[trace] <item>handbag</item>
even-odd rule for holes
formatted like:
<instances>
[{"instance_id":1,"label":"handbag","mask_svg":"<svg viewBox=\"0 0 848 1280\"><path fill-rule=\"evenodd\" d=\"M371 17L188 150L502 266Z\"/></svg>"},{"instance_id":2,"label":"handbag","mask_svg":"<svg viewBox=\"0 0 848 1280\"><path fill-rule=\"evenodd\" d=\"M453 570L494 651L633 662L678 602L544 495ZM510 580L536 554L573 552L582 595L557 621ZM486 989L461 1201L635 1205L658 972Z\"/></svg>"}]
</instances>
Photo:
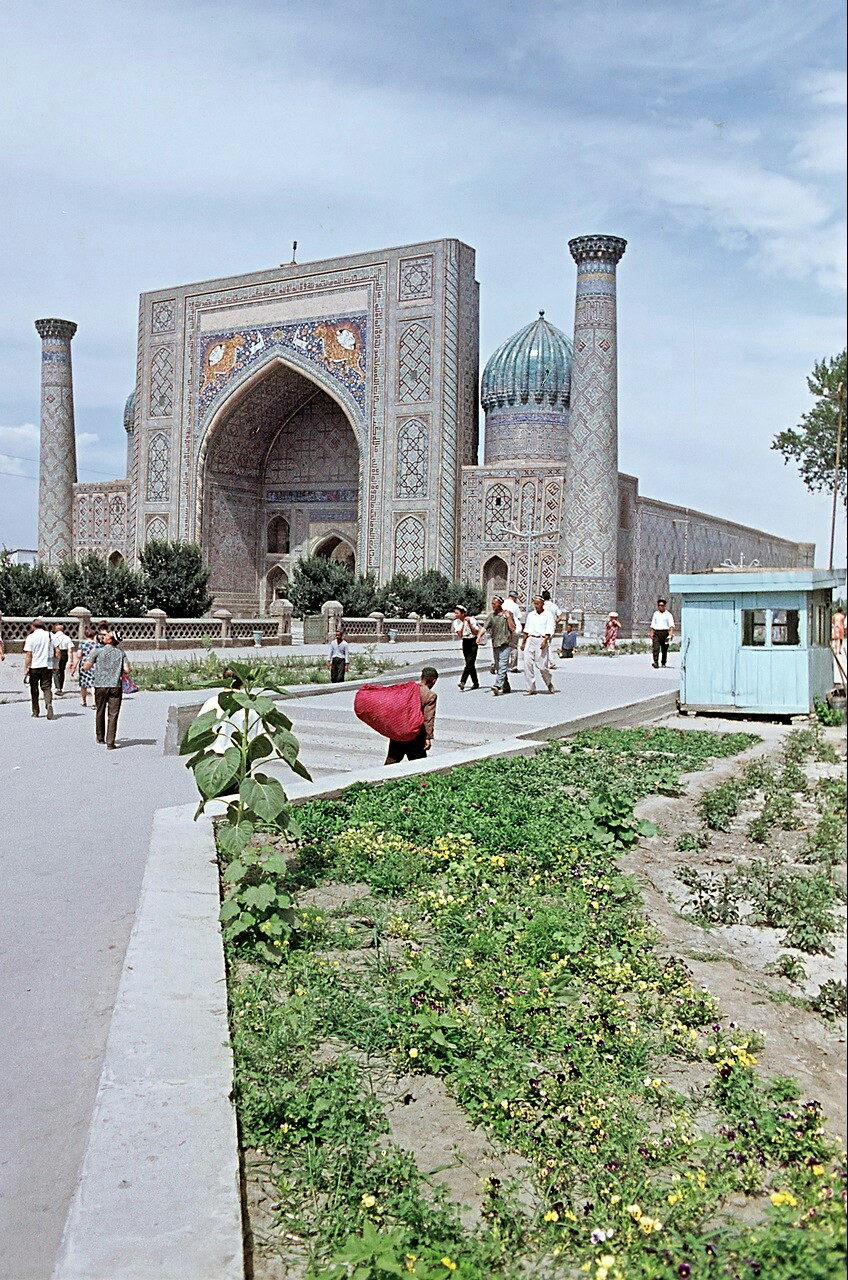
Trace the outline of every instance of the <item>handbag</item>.
<instances>
[{"instance_id":1,"label":"handbag","mask_svg":"<svg viewBox=\"0 0 848 1280\"><path fill-rule=\"evenodd\" d=\"M123 675L122 680L122 690L123 694L131 694L138 691L138 687L130 676Z\"/></svg>"},{"instance_id":2,"label":"handbag","mask_svg":"<svg viewBox=\"0 0 848 1280\"><path fill-rule=\"evenodd\" d=\"M365 684L359 688L354 699L354 712L357 718L383 736L398 742L408 742L413 740L423 727L424 721L421 705L421 687L418 681L408 681L391 686Z\"/></svg>"}]
</instances>

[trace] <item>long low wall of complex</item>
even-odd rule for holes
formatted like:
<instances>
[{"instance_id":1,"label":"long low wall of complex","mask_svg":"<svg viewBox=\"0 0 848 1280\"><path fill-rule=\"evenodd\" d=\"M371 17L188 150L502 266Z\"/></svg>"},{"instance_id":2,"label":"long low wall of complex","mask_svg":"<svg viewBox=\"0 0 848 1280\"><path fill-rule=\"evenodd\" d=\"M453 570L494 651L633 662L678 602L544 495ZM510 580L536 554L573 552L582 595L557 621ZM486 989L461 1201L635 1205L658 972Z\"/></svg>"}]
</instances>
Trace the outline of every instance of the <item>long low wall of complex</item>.
<instances>
[{"instance_id":1,"label":"long low wall of complex","mask_svg":"<svg viewBox=\"0 0 848 1280\"><path fill-rule=\"evenodd\" d=\"M221 647L243 646L253 644L287 646L292 643L290 614L272 618L240 619L222 615L223 610L213 616L187 619L169 618L160 611L151 611L151 615L134 618L110 618L110 622L121 635L121 644L127 650L152 649L172 650L193 649L206 645ZM33 617L2 617L0 627L7 652L21 653ZM50 627L59 622L74 641L84 639L85 628L93 622L89 611L76 609L63 616L43 616L42 620Z\"/></svg>"}]
</instances>

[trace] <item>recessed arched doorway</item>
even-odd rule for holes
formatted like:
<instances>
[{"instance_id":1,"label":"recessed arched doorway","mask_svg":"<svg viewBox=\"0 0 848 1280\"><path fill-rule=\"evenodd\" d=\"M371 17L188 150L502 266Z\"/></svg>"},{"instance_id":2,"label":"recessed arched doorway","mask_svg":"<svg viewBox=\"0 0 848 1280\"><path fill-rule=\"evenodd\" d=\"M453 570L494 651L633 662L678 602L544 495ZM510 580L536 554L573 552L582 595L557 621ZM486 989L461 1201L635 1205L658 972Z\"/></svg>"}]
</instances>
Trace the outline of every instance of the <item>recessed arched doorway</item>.
<instances>
[{"instance_id":1,"label":"recessed arched doorway","mask_svg":"<svg viewBox=\"0 0 848 1280\"><path fill-rule=\"evenodd\" d=\"M210 588L218 606L240 611L268 607L268 575L278 567L289 582L295 565L326 534L329 523L338 542L327 554L344 561L354 560L359 541L360 482L361 462L358 442L348 413L332 395L301 372L276 359L255 380L233 392L213 422L201 454L201 543L210 567Z\"/></svg>"},{"instance_id":2,"label":"recessed arched doorway","mask_svg":"<svg viewBox=\"0 0 848 1280\"><path fill-rule=\"evenodd\" d=\"M118 551L114 551L109 555L107 563L111 568L115 569L125 564L125 557Z\"/></svg>"},{"instance_id":3,"label":"recessed arched doorway","mask_svg":"<svg viewBox=\"0 0 848 1280\"><path fill-rule=\"evenodd\" d=\"M508 566L501 556L493 556L485 562L482 572L482 583L487 603L489 603L493 594L505 595L508 581Z\"/></svg>"},{"instance_id":4,"label":"recessed arched doorway","mask_svg":"<svg viewBox=\"0 0 848 1280\"><path fill-rule=\"evenodd\" d=\"M330 535L319 542L314 551L315 555L324 558L329 559L342 564L352 572L355 572L355 553L353 547L338 535Z\"/></svg>"},{"instance_id":5,"label":"recessed arched doorway","mask_svg":"<svg viewBox=\"0 0 848 1280\"><path fill-rule=\"evenodd\" d=\"M280 565L275 565L266 576L265 606L267 610L275 600L286 599L289 583L288 575Z\"/></svg>"}]
</instances>

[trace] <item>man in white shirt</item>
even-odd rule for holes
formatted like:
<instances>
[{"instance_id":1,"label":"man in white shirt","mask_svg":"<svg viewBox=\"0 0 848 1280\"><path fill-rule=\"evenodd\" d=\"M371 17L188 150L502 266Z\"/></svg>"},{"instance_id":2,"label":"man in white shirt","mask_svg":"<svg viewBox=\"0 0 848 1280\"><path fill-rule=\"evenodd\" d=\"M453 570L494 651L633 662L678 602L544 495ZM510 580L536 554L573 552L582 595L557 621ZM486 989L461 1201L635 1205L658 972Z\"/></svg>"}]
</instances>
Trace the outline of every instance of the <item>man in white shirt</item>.
<instances>
[{"instance_id":1,"label":"man in white shirt","mask_svg":"<svg viewBox=\"0 0 848 1280\"><path fill-rule=\"evenodd\" d=\"M545 611L550 614L552 625L552 638L555 636L559 619L561 615L562 611L552 598L551 593L547 590L543 590L542 595ZM549 666L552 670L557 665L553 658L553 640L547 649Z\"/></svg>"},{"instance_id":2,"label":"man in white shirt","mask_svg":"<svg viewBox=\"0 0 848 1280\"><path fill-rule=\"evenodd\" d=\"M333 639L329 645L327 663L332 683L342 683L349 668L349 646L341 629L337 629Z\"/></svg>"},{"instance_id":3,"label":"man in white shirt","mask_svg":"<svg viewBox=\"0 0 848 1280\"><path fill-rule=\"evenodd\" d=\"M504 612L512 616L516 627L510 636L509 671L518 671L518 656L519 640L522 630L522 611L518 601L516 590L511 590L502 606Z\"/></svg>"},{"instance_id":4,"label":"man in white shirt","mask_svg":"<svg viewBox=\"0 0 848 1280\"><path fill-rule=\"evenodd\" d=\"M478 638L480 628L475 618L468 614L467 609L463 606L456 606L453 627L454 633L460 640L465 664L458 685L459 691L464 691L469 678L473 689L479 689L479 679L476 668L477 655L479 651Z\"/></svg>"},{"instance_id":5,"label":"man in white shirt","mask_svg":"<svg viewBox=\"0 0 848 1280\"><path fill-rule=\"evenodd\" d=\"M537 673L550 694L555 692L548 669L548 658L550 641L553 633L553 624L551 615L544 607L544 600L539 596L534 599L534 606L527 616L521 640L521 648L524 653L525 675L527 683L527 697L537 693L535 679Z\"/></svg>"},{"instance_id":6,"label":"man in white shirt","mask_svg":"<svg viewBox=\"0 0 848 1280\"><path fill-rule=\"evenodd\" d=\"M53 629L53 638L57 659L57 663L53 672L54 689L57 696L63 695L66 668L71 653L75 647L73 642L64 629L64 625L60 623L55 623Z\"/></svg>"},{"instance_id":7,"label":"man in white shirt","mask_svg":"<svg viewBox=\"0 0 848 1280\"><path fill-rule=\"evenodd\" d=\"M57 652L53 637L46 629L42 620L37 618L32 621L30 632L24 643L24 683L29 682L33 717L39 717L39 687L43 695L48 720L54 719L52 687L52 681Z\"/></svg>"},{"instance_id":8,"label":"man in white shirt","mask_svg":"<svg viewBox=\"0 0 848 1280\"><path fill-rule=\"evenodd\" d=\"M667 601L663 598L657 600L657 608L652 617L650 627L650 634L652 642L652 666L657 669L659 665L658 659L661 653L661 666L666 668L669 644L673 637L675 624L672 614L666 608Z\"/></svg>"}]
</instances>

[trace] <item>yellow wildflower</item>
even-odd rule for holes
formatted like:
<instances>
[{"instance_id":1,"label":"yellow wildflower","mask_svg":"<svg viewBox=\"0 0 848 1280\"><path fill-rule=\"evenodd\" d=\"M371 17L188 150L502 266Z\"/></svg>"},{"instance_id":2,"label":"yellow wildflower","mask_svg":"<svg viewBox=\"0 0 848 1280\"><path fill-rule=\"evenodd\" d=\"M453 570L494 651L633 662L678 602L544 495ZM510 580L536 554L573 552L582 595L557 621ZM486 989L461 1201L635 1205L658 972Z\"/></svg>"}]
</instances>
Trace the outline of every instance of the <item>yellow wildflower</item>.
<instances>
[{"instance_id":1,"label":"yellow wildflower","mask_svg":"<svg viewBox=\"0 0 848 1280\"><path fill-rule=\"evenodd\" d=\"M797 1200L791 1192L782 1190L771 1194L770 1198L772 1203L776 1208L785 1205L792 1207L797 1207Z\"/></svg>"},{"instance_id":2,"label":"yellow wildflower","mask_svg":"<svg viewBox=\"0 0 848 1280\"><path fill-rule=\"evenodd\" d=\"M375 1206L376 1202L376 1196L369 1194L363 1194L361 1198L361 1202L364 1207L371 1208Z\"/></svg>"},{"instance_id":3,"label":"yellow wildflower","mask_svg":"<svg viewBox=\"0 0 848 1280\"><path fill-rule=\"evenodd\" d=\"M443 1266L445 1266L448 1271L452 1272L457 1269L457 1264L451 1260L448 1256L443 1256L440 1260Z\"/></svg>"}]
</instances>

